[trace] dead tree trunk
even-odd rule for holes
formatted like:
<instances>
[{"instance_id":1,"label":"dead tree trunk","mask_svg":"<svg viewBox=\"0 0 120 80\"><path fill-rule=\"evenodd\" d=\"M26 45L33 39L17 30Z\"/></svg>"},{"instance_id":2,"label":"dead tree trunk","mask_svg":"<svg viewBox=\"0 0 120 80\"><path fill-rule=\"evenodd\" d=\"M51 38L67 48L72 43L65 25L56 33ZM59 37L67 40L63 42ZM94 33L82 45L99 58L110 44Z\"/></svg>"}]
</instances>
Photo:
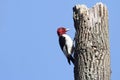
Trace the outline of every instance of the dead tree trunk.
<instances>
[{"instance_id":1,"label":"dead tree trunk","mask_svg":"<svg viewBox=\"0 0 120 80\"><path fill-rule=\"evenodd\" d=\"M74 24L76 32L75 39L75 55L74 53L75 61L74 74L75 80L110 80L110 76L111 72L110 67L110 53L108 28L108 14L107 7L101 3L97 3L94 7L90 8L88 8L84 5L77 5L74 7L73 8L73 14Z\"/></svg>"}]
</instances>

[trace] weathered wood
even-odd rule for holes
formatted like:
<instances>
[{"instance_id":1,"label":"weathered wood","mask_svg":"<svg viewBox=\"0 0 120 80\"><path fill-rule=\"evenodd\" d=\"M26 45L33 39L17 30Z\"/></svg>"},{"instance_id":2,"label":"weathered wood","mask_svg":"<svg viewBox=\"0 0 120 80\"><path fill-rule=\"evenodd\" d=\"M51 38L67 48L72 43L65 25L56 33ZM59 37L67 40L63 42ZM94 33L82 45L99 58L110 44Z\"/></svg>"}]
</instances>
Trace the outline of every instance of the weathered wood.
<instances>
[{"instance_id":1,"label":"weathered wood","mask_svg":"<svg viewBox=\"0 0 120 80\"><path fill-rule=\"evenodd\" d=\"M110 67L110 53L108 28L108 11L106 6L101 3L97 3L94 7L90 8L88 8L84 5L77 5L74 7L73 8L73 14L74 24L76 32L75 39L75 55L74 53L75 61L74 74L75 80L110 80L110 76L111 72Z\"/></svg>"}]
</instances>

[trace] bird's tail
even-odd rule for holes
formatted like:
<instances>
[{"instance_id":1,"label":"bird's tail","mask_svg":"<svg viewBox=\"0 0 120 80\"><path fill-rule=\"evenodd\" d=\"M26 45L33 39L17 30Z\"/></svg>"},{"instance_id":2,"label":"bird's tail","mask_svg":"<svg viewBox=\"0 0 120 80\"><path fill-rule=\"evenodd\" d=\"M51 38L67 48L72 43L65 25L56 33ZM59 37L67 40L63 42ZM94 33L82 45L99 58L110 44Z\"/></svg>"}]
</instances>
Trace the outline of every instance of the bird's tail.
<instances>
[{"instance_id":1,"label":"bird's tail","mask_svg":"<svg viewBox=\"0 0 120 80\"><path fill-rule=\"evenodd\" d=\"M66 58L68 59L68 62L71 66L70 60L74 65L74 58L70 55Z\"/></svg>"}]
</instances>

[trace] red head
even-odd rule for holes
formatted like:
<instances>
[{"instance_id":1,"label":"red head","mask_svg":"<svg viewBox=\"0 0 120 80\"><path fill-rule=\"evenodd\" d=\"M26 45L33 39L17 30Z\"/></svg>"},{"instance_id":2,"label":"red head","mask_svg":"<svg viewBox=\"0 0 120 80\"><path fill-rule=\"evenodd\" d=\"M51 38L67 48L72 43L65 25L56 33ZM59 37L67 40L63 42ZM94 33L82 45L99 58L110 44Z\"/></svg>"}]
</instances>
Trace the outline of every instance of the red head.
<instances>
[{"instance_id":1,"label":"red head","mask_svg":"<svg viewBox=\"0 0 120 80\"><path fill-rule=\"evenodd\" d=\"M60 36L63 34L67 34L66 33L69 29L62 27L61 27L57 29L57 33L59 37Z\"/></svg>"}]
</instances>

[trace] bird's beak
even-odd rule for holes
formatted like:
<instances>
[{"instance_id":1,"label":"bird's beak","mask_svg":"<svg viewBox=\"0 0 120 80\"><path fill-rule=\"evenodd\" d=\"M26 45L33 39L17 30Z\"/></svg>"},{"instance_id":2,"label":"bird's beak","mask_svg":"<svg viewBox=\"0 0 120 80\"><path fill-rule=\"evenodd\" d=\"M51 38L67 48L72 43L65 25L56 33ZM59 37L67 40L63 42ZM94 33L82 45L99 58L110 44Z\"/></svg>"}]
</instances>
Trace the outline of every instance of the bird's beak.
<instances>
[{"instance_id":1,"label":"bird's beak","mask_svg":"<svg viewBox=\"0 0 120 80\"><path fill-rule=\"evenodd\" d=\"M66 31L69 31L71 29L67 28L66 27Z\"/></svg>"}]
</instances>

